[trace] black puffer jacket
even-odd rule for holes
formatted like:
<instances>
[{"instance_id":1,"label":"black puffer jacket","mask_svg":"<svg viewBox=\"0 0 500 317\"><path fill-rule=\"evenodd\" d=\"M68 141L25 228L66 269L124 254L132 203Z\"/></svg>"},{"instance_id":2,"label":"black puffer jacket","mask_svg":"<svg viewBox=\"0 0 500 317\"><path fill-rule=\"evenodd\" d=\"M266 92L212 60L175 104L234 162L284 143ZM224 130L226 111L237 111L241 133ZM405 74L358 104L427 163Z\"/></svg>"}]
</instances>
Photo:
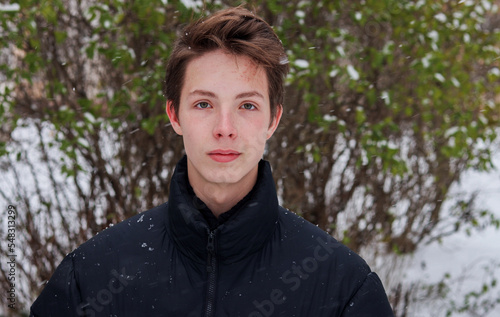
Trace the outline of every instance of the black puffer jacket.
<instances>
[{"instance_id":1,"label":"black puffer jacket","mask_svg":"<svg viewBox=\"0 0 500 317\"><path fill-rule=\"evenodd\" d=\"M269 165L264 161L260 162L258 181L248 198L226 222L211 230L197 203L190 194L186 171L186 157L177 166L172 180L169 202L131 218L102 232L82 245L64 259L30 310L33 316L246 316L314 316L337 316L352 317L373 316L388 317L393 315L381 282L361 258L320 229L296 215L279 206Z\"/></svg>"}]
</instances>

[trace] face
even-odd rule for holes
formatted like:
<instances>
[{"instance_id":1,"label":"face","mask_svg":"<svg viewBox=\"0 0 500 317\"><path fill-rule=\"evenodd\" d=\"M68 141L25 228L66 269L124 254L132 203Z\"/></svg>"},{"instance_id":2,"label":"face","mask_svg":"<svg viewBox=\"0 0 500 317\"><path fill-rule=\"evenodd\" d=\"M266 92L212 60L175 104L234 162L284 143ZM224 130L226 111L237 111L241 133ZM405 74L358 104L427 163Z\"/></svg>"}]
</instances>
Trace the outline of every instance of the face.
<instances>
[{"instance_id":1,"label":"face","mask_svg":"<svg viewBox=\"0 0 500 317\"><path fill-rule=\"evenodd\" d=\"M273 134L278 124L282 111L281 105L275 118L271 119L267 76L264 69L258 66L248 57L231 55L219 50L202 55L191 61L186 68L185 81L181 93L178 117L174 112L171 102L167 102L167 112L174 130L183 137L184 145L188 160L188 173L191 184L194 189L213 184L222 185L244 185L255 181L259 162L263 154L266 142Z\"/></svg>"}]
</instances>

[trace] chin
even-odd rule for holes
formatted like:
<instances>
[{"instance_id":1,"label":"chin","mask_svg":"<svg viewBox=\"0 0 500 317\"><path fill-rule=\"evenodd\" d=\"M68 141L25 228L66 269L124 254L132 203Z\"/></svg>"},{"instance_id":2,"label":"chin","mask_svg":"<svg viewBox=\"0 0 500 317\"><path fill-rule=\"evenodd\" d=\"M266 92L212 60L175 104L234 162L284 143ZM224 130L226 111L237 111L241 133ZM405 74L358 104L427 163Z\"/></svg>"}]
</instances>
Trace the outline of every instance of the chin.
<instances>
[{"instance_id":1,"label":"chin","mask_svg":"<svg viewBox=\"0 0 500 317\"><path fill-rule=\"evenodd\" d=\"M235 184L241 181L244 177L241 175L235 175L235 173L217 173L215 174L207 175L206 179L210 182L216 184Z\"/></svg>"}]
</instances>

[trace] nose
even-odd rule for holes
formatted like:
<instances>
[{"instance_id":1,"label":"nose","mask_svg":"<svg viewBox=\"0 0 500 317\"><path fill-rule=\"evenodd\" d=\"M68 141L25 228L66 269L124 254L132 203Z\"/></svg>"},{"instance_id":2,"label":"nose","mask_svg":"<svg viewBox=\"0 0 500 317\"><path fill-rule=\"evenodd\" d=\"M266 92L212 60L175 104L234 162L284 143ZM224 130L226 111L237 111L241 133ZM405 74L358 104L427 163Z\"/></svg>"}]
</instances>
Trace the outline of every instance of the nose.
<instances>
[{"instance_id":1,"label":"nose","mask_svg":"<svg viewBox=\"0 0 500 317\"><path fill-rule=\"evenodd\" d=\"M229 138L233 139L237 137L237 128L235 122L234 114L229 111L222 111L217 113L217 116L213 131L214 137L218 139L223 138Z\"/></svg>"}]
</instances>

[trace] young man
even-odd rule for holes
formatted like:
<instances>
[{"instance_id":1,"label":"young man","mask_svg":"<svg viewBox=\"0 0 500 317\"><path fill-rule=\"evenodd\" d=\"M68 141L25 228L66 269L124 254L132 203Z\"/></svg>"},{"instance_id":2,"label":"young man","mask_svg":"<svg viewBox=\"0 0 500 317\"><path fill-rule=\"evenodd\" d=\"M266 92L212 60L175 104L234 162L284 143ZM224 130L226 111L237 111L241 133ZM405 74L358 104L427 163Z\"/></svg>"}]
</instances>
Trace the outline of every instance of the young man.
<instances>
[{"instance_id":1,"label":"young man","mask_svg":"<svg viewBox=\"0 0 500 317\"><path fill-rule=\"evenodd\" d=\"M279 206L269 164L261 159L267 139L273 135L282 114L283 82L288 70L285 53L280 41L267 23L241 7L222 11L188 26L178 40L168 63L166 79L167 112L174 130L183 138L186 155L178 164L172 178L169 202L147 211L104 231L81 246L65 258L31 309L32 316L329 316L393 316L382 283L362 259L317 227Z\"/></svg>"}]
</instances>

